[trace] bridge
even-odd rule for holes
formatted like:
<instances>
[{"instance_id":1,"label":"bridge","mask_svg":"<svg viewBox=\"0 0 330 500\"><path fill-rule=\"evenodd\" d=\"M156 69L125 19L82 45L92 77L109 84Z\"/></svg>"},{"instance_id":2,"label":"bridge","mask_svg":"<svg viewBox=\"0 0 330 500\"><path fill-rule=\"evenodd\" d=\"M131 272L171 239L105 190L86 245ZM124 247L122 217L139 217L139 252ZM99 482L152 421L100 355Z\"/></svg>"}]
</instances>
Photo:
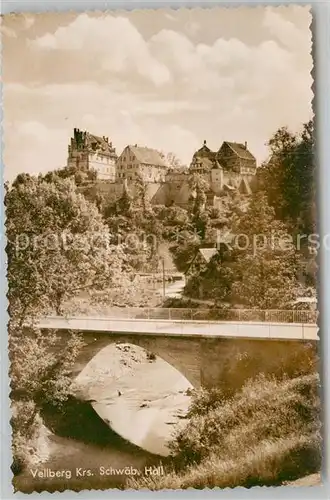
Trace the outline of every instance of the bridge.
<instances>
[{"instance_id":1,"label":"bridge","mask_svg":"<svg viewBox=\"0 0 330 500\"><path fill-rule=\"evenodd\" d=\"M237 372L248 364L250 376L263 371L271 373L289 366L292 354L305 356L310 349L315 349L318 338L317 311L277 311L204 309L126 308L110 308L106 317L69 317L49 316L41 319L37 325L44 330L58 330L61 335L68 336L74 330L82 333L85 343L82 353L75 369L77 374L96 353L111 343L122 343L135 344L159 356L176 368L195 386L215 386L220 382L232 383L231 377L237 378Z\"/></svg>"}]
</instances>

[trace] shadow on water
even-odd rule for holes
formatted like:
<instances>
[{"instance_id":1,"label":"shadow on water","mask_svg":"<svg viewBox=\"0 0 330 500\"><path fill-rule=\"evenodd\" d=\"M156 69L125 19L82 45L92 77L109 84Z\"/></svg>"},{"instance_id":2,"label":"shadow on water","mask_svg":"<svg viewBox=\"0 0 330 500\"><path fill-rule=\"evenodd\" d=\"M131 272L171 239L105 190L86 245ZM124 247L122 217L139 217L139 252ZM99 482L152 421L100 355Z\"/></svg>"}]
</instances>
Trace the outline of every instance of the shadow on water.
<instances>
[{"instance_id":1,"label":"shadow on water","mask_svg":"<svg viewBox=\"0 0 330 500\"><path fill-rule=\"evenodd\" d=\"M168 464L171 459L150 453L129 442L120 436L110 428L111 422L106 423L96 413L90 403L71 397L65 404L61 410L50 405L44 407L42 415L45 424L52 433L49 438L50 455L47 461L39 465L27 468L13 479L14 490L26 493L48 491L48 492L71 490L119 488L124 490L129 474L122 469L134 469L136 474L144 474L145 467L155 467ZM48 476L50 471L63 471L62 477L33 477L33 472L37 470L41 475ZM104 469L111 470L110 474L104 473ZM84 470L89 471L82 475Z\"/></svg>"}]
</instances>

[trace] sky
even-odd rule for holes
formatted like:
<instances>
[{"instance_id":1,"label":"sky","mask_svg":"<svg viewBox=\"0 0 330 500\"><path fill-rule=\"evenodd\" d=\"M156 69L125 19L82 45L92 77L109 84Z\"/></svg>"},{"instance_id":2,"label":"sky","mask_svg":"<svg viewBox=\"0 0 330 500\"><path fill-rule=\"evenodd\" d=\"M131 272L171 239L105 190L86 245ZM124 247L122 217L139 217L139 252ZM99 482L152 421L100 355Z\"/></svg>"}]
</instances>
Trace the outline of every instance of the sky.
<instances>
[{"instance_id":1,"label":"sky","mask_svg":"<svg viewBox=\"0 0 330 500\"><path fill-rule=\"evenodd\" d=\"M12 180L20 172L39 173L65 166L70 138L75 127L110 138L119 155L127 144L136 144L174 153L183 163L189 165L193 154L205 140L212 150L218 150L224 140L246 143L260 164L267 158L267 141L279 127L286 126L296 133L312 116L312 99L311 16L309 8L304 6L199 9L172 9L74 13L15 14L4 16L1 28L3 55L4 151L5 179Z\"/></svg>"}]
</instances>

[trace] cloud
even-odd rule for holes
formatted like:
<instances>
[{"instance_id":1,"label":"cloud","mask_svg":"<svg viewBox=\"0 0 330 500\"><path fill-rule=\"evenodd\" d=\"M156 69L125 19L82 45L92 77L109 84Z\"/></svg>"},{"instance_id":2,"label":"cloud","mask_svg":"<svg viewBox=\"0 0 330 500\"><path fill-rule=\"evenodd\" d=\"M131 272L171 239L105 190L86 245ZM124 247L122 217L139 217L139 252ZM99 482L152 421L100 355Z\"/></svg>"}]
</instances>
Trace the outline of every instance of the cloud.
<instances>
[{"instance_id":1,"label":"cloud","mask_svg":"<svg viewBox=\"0 0 330 500\"><path fill-rule=\"evenodd\" d=\"M199 22L198 42L186 35L186 24L177 22L174 29L138 30L133 23L134 17L104 15L100 17L83 14L63 25L30 41L25 54L32 68L30 79L24 83L27 71L22 72L22 81L4 85L6 161L13 173L25 169L30 171L47 170L65 163L68 143L74 127L85 128L96 134L110 136L119 153L129 143L137 143L176 153L185 163L189 163L194 151L205 138L213 149L219 148L223 140L247 141L260 162L266 155L265 141L281 126L286 125L296 131L311 115L311 69L309 17L302 8L289 18L283 10L265 8L262 20L262 36L250 43L240 37L240 31L233 26L232 37L208 37L207 26Z\"/></svg>"},{"instance_id":2,"label":"cloud","mask_svg":"<svg viewBox=\"0 0 330 500\"><path fill-rule=\"evenodd\" d=\"M212 43L195 43L182 32L169 29L162 29L146 40L128 18L108 15L100 17L91 17L86 14L81 14L66 26L59 27L54 33L47 33L31 42L32 46L44 51L60 51L64 54L76 53L78 73L86 64L85 74L96 73L111 74L125 79L128 87L140 86L141 79L157 87L168 87L180 97L184 94L209 93L211 98L223 91L226 95L249 86L249 81L256 85L252 93L260 92L264 94L267 89L273 90L279 78L289 78L291 82L294 76L302 72L306 73L306 65L311 64L310 49L310 37L308 25L303 28L296 26L273 8L266 8L262 24L268 31L271 38L249 46L238 38L218 38ZM190 19L182 29L189 27L196 31L202 29L201 24Z\"/></svg>"},{"instance_id":3,"label":"cloud","mask_svg":"<svg viewBox=\"0 0 330 500\"><path fill-rule=\"evenodd\" d=\"M127 144L136 144L147 145L167 151L176 151L186 163L190 161L191 151L200 144L194 133L183 125L174 125L171 119L163 119L173 115L177 108L186 109L191 105L188 101L176 102L153 100L148 95L120 94L108 87L101 86L93 82L76 85L50 85L43 87L27 87L15 84L6 86L5 93L6 105L4 123L6 147L4 151L4 157L6 168L6 177L12 178L23 170L33 173L43 172L66 165L67 147L74 127L88 130L96 134L110 136L119 154ZM10 105L11 101L17 105L15 109ZM21 105L25 101L25 108ZM83 108L80 102L84 102Z\"/></svg>"},{"instance_id":4,"label":"cloud","mask_svg":"<svg viewBox=\"0 0 330 500\"><path fill-rule=\"evenodd\" d=\"M311 49L311 33L307 26L311 21L311 16L309 22L306 16L306 29L300 29L291 21L285 18L274 8L269 7L265 9L265 13L263 21L264 26L268 29L271 34L275 36L278 41L286 48L303 54L308 55Z\"/></svg>"},{"instance_id":5,"label":"cloud","mask_svg":"<svg viewBox=\"0 0 330 500\"><path fill-rule=\"evenodd\" d=\"M168 13L165 13L165 18L173 22L177 22L177 18L174 16Z\"/></svg>"},{"instance_id":6,"label":"cloud","mask_svg":"<svg viewBox=\"0 0 330 500\"><path fill-rule=\"evenodd\" d=\"M11 38L17 38L22 30L28 30L34 25L35 19L29 15L27 16L23 14L17 17L18 23L16 23L14 18L7 17L1 18L0 33L6 37ZM15 26L16 30L11 26L5 25L4 22L10 23Z\"/></svg>"},{"instance_id":7,"label":"cloud","mask_svg":"<svg viewBox=\"0 0 330 500\"><path fill-rule=\"evenodd\" d=\"M30 15L24 15L24 30L29 30L35 23L35 18Z\"/></svg>"},{"instance_id":8,"label":"cloud","mask_svg":"<svg viewBox=\"0 0 330 500\"><path fill-rule=\"evenodd\" d=\"M193 21L186 23L186 29L188 33L192 36L196 35L201 29L201 25L198 23Z\"/></svg>"},{"instance_id":9,"label":"cloud","mask_svg":"<svg viewBox=\"0 0 330 500\"><path fill-rule=\"evenodd\" d=\"M91 17L86 14L81 14L68 26L58 28L53 35L48 33L32 41L30 45L45 50L78 51L92 53L99 59L102 69L115 73L125 73L132 76L132 72L153 82L156 86L164 84L170 80L171 76L167 68L156 59L151 56L146 43L141 34L126 17L113 17L109 15L98 18Z\"/></svg>"},{"instance_id":10,"label":"cloud","mask_svg":"<svg viewBox=\"0 0 330 500\"><path fill-rule=\"evenodd\" d=\"M4 26L2 23L0 26L0 33L5 36L11 38L17 38L17 34L16 34L15 30L7 26Z\"/></svg>"}]
</instances>

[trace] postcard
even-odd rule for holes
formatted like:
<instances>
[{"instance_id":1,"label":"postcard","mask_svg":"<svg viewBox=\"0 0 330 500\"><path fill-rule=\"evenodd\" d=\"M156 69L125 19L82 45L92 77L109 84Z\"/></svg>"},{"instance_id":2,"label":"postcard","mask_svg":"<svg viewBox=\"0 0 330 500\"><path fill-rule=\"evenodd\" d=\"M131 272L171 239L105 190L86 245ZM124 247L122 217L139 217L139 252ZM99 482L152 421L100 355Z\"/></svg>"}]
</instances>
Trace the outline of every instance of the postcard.
<instances>
[{"instance_id":1,"label":"postcard","mask_svg":"<svg viewBox=\"0 0 330 500\"><path fill-rule=\"evenodd\" d=\"M3 110L6 220L13 489L22 493L121 489L172 490L320 484L322 461L321 411L318 348L317 256L321 243L317 228L313 101L311 11L308 6L210 8L33 13L4 15L1 27L3 51Z\"/></svg>"}]
</instances>

